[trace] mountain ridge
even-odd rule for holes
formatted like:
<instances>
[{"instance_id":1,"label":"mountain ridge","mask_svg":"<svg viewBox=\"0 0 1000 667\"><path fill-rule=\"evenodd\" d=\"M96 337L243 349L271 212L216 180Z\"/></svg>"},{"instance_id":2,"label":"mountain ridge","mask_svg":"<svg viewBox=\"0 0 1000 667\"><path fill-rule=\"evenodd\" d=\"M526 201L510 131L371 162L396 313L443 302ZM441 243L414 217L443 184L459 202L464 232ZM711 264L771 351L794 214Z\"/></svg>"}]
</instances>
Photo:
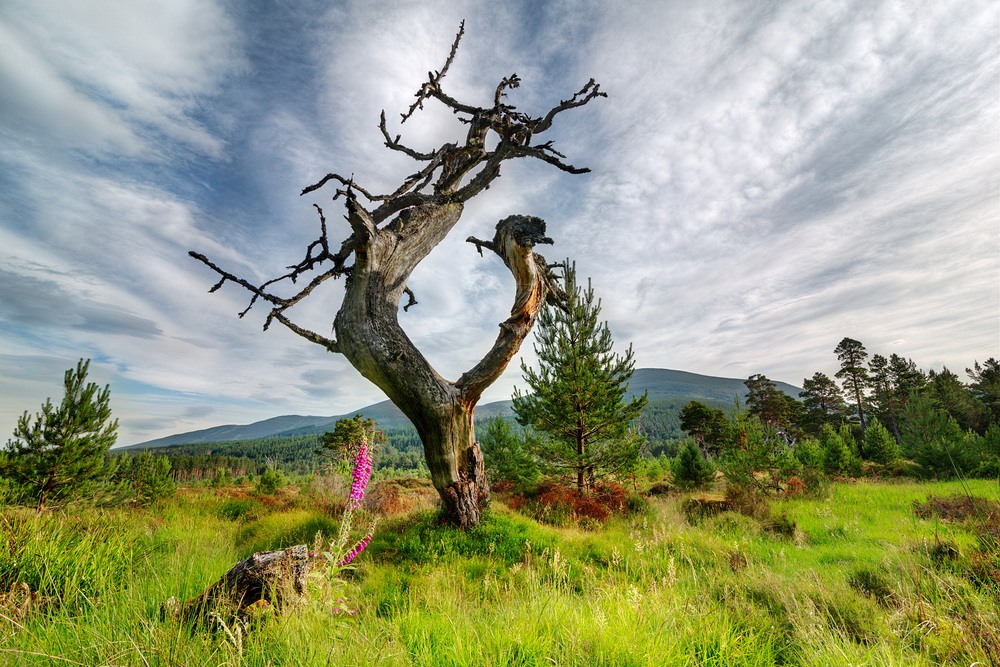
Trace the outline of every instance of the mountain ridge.
<instances>
[{"instance_id":1,"label":"mountain ridge","mask_svg":"<svg viewBox=\"0 0 1000 667\"><path fill-rule=\"evenodd\" d=\"M316 434L332 430L338 419L361 414L378 422L382 428L412 428L408 419L390 401L386 400L342 414L328 417L320 416L286 415L274 417L245 425L224 425L177 434L122 447L117 449L139 449L178 445ZM650 400L673 398L688 398L692 400L708 400L732 403L737 395L744 399L747 391L743 379L716 377L669 369L641 368L635 370L629 384L629 394L633 396L647 392ZM476 409L476 420L512 414L510 399L483 404ZM778 389L796 399L801 389L787 383L774 381Z\"/></svg>"}]
</instances>

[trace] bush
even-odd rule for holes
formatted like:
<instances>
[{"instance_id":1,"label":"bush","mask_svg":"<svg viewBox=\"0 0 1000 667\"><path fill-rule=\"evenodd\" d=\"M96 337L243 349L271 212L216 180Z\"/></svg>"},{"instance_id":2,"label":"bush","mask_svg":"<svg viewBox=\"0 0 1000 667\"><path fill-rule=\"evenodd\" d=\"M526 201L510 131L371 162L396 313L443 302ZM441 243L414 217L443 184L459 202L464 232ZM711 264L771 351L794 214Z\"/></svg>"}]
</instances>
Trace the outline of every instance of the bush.
<instances>
[{"instance_id":1,"label":"bush","mask_svg":"<svg viewBox=\"0 0 1000 667\"><path fill-rule=\"evenodd\" d=\"M729 485L726 489L725 498L728 508L733 511L756 519L760 521L767 521L770 517L770 506L766 497L756 488L737 485Z\"/></svg>"},{"instance_id":2,"label":"bush","mask_svg":"<svg viewBox=\"0 0 1000 667\"><path fill-rule=\"evenodd\" d=\"M981 437L973 432L967 433L967 442L969 450L973 455L973 459L978 464L970 471L974 476L981 477L995 478L1000 477L1000 423L993 423Z\"/></svg>"},{"instance_id":3,"label":"bush","mask_svg":"<svg viewBox=\"0 0 1000 667\"><path fill-rule=\"evenodd\" d=\"M688 440L685 447L673 463L673 480L675 485L686 490L703 488L715 480L715 472L713 466L703 458L699 448L693 440Z\"/></svg>"},{"instance_id":4,"label":"bush","mask_svg":"<svg viewBox=\"0 0 1000 667\"><path fill-rule=\"evenodd\" d=\"M510 422L498 416L488 422L485 431L480 438L480 444L484 455L487 471L491 480L510 482L516 489L530 490L537 484L540 474L536 460L529 450L526 442L516 434Z\"/></svg>"},{"instance_id":5,"label":"bush","mask_svg":"<svg viewBox=\"0 0 1000 667\"><path fill-rule=\"evenodd\" d=\"M171 474L171 462L165 455L157 457L146 450L140 454L135 456L125 455L118 457L113 481L117 484L116 500L137 505L148 505L160 499L171 497L176 494L176 485Z\"/></svg>"},{"instance_id":6,"label":"bush","mask_svg":"<svg viewBox=\"0 0 1000 667\"><path fill-rule=\"evenodd\" d=\"M681 509L688 523L692 525L697 525L703 520L723 513L731 509L727 500L709 496L693 496L684 500L681 505Z\"/></svg>"},{"instance_id":7,"label":"bush","mask_svg":"<svg viewBox=\"0 0 1000 667\"><path fill-rule=\"evenodd\" d=\"M640 501L633 501L622 486L612 483L597 484L590 492L581 494L574 488L559 485L552 482L544 482L532 492L515 493L505 499L509 506L538 521L560 526L589 521L604 522L613 515L620 515L637 511L644 511L645 504Z\"/></svg>"},{"instance_id":8,"label":"bush","mask_svg":"<svg viewBox=\"0 0 1000 667\"><path fill-rule=\"evenodd\" d=\"M905 417L901 430L901 436L906 454L921 467L917 472L920 477L946 479L969 472L974 466L966 449L967 437L957 422L945 411L939 408L930 397L913 394L906 407Z\"/></svg>"},{"instance_id":9,"label":"bush","mask_svg":"<svg viewBox=\"0 0 1000 667\"><path fill-rule=\"evenodd\" d=\"M891 465L899 459L901 454L899 446L895 439L879 422L873 421L866 429L864 435L864 449L869 459L874 462L886 465Z\"/></svg>"},{"instance_id":10,"label":"bush","mask_svg":"<svg viewBox=\"0 0 1000 667\"><path fill-rule=\"evenodd\" d=\"M796 458L804 467L813 468L818 468L823 466L824 462L824 451L820 443L816 439L809 437L805 437L794 447L793 452Z\"/></svg>"},{"instance_id":11,"label":"bush","mask_svg":"<svg viewBox=\"0 0 1000 667\"><path fill-rule=\"evenodd\" d=\"M824 467L830 474L846 476L861 476L861 462L853 451L853 440L849 442L845 441L845 435L849 436L851 431L842 429L839 433L829 425L824 425L821 434L821 443L824 450Z\"/></svg>"},{"instance_id":12,"label":"bush","mask_svg":"<svg viewBox=\"0 0 1000 667\"><path fill-rule=\"evenodd\" d=\"M256 485L257 494L268 495L274 494L278 489L282 488L287 484L283 474L274 467L269 465L265 469L261 474Z\"/></svg>"}]
</instances>

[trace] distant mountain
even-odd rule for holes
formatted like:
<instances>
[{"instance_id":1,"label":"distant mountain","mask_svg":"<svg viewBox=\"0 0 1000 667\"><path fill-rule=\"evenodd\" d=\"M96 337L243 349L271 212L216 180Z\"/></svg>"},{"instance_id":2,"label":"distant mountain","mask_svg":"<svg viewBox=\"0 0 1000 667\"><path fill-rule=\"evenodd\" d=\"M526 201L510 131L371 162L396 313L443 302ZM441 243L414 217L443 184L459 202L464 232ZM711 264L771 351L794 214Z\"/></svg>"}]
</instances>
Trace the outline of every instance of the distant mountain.
<instances>
[{"instance_id":1,"label":"distant mountain","mask_svg":"<svg viewBox=\"0 0 1000 667\"><path fill-rule=\"evenodd\" d=\"M714 400L732 403L736 395L740 396L742 401L746 396L747 390L743 379L736 379L707 376L677 370L644 368L635 370L629 384L630 394L641 395L644 390L648 390L649 400L688 397L692 400ZM788 395L797 399L801 389L786 383L775 381L777 388Z\"/></svg>"},{"instance_id":2,"label":"distant mountain","mask_svg":"<svg viewBox=\"0 0 1000 667\"><path fill-rule=\"evenodd\" d=\"M181 444L243 440L268 437L288 437L302 435L320 434L332 430L338 419L361 414L378 422L382 428L411 428L410 422L396 406L387 400L333 417L288 415L276 417L247 425L226 425L169 436L129 446L123 449L139 449ZM742 379L721 378L674 370L645 368L635 370L629 384L629 393L637 396L648 390L649 400L676 399L733 402L736 394L745 399L746 389ZM477 420L512 414L511 400L504 400L477 406L476 413ZM782 382L775 382L776 386L786 394L797 398L801 389Z\"/></svg>"}]
</instances>

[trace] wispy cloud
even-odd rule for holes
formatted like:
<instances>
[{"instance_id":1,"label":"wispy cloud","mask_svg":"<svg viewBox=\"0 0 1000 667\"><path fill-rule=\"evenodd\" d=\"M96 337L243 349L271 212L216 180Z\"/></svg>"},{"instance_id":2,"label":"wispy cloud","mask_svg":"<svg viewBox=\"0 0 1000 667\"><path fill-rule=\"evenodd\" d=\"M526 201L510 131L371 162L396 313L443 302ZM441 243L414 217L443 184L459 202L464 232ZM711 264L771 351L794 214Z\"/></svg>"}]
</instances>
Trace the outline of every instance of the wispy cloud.
<instances>
[{"instance_id":1,"label":"wispy cloud","mask_svg":"<svg viewBox=\"0 0 1000 667\"><path fill-rule=\"evenodd\" d=\"M492 189L469 205L459 228L417 269L410 282L421 304L400 316L404 328L444 376L455 378L487 351L510 307L512 280L496 258L479 257L465 236L489 237L496 221L514 212L543 216L557 245L542 251L553 262L570 256L593 281L620 347L634 342L638 364L736 376L759 372L793 383L836 364L831 350L844 335L930 365L961 369L1000 350L1000 52L1000 7L991 2L638 2L300 2L287 7L181 1L133 3L38 0L0 6L0 342L0 428L11 429L18 413L59 390L62 372L81 357L92 357L94 378L111 384L124 442L284 413L336 414L382 398L346 361L277 328L262 333L263 310L238 319L249 298L231 285L209 296L215 276L185 254L193 248L254 281L273 277L300 257L319 229L313 203L324 206L335 242L350 232L327 192L299 198L300 189L330 171L351 174L372 191L390 191L415 168L407 157L386 149L377 127L380 110L407 144L424 150L462 137L464 128L447 109L432 102L403 126L398 120L429 70L440 68L462 18L466 35L444 86L457 98L487 105L500 78L516 72L524 82L507 100L529 114L540 115L595 77L610 97L564 114L548 134L571 163L594 170L586 176L571 176L540 163L510 163ZM343 288L335 283L294 312L309 327L328 332ZM506 398L519 375L516 361L486 399Z\"/></svg>"}]
</instances>

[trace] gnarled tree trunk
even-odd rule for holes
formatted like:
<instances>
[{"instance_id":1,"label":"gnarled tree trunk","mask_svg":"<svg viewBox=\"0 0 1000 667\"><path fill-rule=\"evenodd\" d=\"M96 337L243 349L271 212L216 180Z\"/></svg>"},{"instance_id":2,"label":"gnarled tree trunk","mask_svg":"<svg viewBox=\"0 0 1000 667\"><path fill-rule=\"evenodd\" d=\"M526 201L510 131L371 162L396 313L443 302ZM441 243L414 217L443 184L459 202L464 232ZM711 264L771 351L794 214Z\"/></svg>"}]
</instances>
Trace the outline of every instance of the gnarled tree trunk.
<instances>
[{"instance_id":1,"label":"gnarled tree trunk","mask_svg":"<svg viewBox=\"0 0 1000 667\"><path fill-rule=\"evenodd\" d=\"M212 292L228 281L240 284L254 295L243 316L259 298L272 304L264 329L275 319L304 338L345 356L363 376L374 382L413 423L422 440L429 469L448 515L457 526L473 526L479 522L481 504L490 496L481 453L474 434L473 413L482 392L500 376L530 330L545 301L558 302L563 296L549 265L532 249L538 243L550 243L542 219L513 215L499 222L493 240L468 239L481 254L484 246L499 255L515 277L517 287L510 317L503 324L495 345L479 363L454 382L443 379L413 345L397 321L399 305L404 293L408 298L404 311L417 302L406 284L414 268L458 223L466 201L489 187L506 159L533 156L572 174L588 172L560 161L562 157L548 142L532 145L533 137L549 128L557 114L603 96L594 80L540 118L533 118L502 102L507 90L520 86L516 74L502 80L496 89L492 108L464 105L443 92L440 83L454 59L464 24L441 71L432 73L419 91L403 122L432 97L452 109L469 128L464 144L446 144L428 154L413 150L389 134L383 112L380 127L386 146L428 164L389 195L372 195L351 180L331 173L301 193L314 192L332 180L346 187L333 197L345 199L352 233L337 252L331 251L324 214L318 206L322 236L308 246L305 258L285 275L257 286L226 272L196 252L189 253L222 276ZM298 326L284 314L328 278L348 277L344 299L334 321L335 341ZM283 297L267 291L270 285L286 280L294 281L328 260L334 266L315 276L295 296ZM358 201L356 192L375 205L370 211ZM492 131L497 141L487 141ZM352 254L354 265L345 265Z\"/></svg>"}]
</instances>

